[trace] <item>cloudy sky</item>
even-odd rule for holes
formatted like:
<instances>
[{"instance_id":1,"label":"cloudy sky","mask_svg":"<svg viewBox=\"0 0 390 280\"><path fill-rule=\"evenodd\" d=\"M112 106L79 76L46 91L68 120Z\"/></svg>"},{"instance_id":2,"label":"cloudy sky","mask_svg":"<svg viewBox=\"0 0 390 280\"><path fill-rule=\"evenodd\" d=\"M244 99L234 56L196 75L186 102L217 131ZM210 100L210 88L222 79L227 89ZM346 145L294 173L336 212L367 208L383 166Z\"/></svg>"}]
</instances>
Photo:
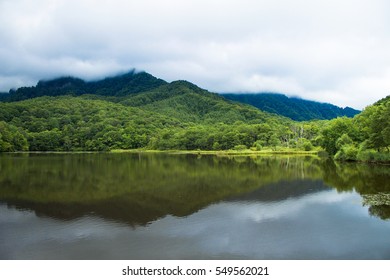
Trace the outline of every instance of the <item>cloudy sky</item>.
<instances>
[{"instance_id":1,"label":"cloudy sky","mask_svg":"<svg viewBox=\"0 0 390 280\"><path fill-rule=\"evenodd\" d=\"M134 68L145 71L168 81L185 79L213 92L258 92L265 91L280 92L313 100L333 103L340 106L350 106L361 109L390 93L390 1L383 0L153 0L0 0L0 91L7 91L11 88L34 85L40 80L65 75L77 76L86 79L96 79L126 71Z\"/></svg>"}]
</instances>

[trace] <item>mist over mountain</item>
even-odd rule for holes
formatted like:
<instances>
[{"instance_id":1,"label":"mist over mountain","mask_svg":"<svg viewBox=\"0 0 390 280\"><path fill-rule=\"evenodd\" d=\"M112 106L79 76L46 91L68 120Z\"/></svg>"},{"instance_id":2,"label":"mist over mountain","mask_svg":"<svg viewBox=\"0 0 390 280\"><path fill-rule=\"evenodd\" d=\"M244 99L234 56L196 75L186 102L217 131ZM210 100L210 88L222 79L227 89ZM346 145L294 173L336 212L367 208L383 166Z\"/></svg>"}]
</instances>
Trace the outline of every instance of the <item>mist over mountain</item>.
<instances>
[{"instance_id":1,"label":"mist over mountain","mask_svg":"<svg viewBox=\"0 0 390 280\"><path fill-rule=\"evenodd\" d=\"M79 96L87 94L110 97L120 97L124 98L144 93L133 99L125 101L126 105L136 106L145 105L148 103L160 102L162 106L169 107L171 102L164 101L167 97L171 98L180 91L187 92L184 87L198 93L206 91L189 82L179 81L169 83L150 74L145 72L138 72L132 70L124 74L95 81L85 81L76 77L62 77L50 80L40 80L37 85L32 87L24 87L14 90L10 90L9 94L4 93L0 96L0 100L7 101L18 101L43 96L55 96L66 95ZM299 121L316 120L327 120L343 116L352 117L361 112L349 107L343 108L327 103L323 103L301 99L297 97L287 97L286 95L274 93L261 93L257 94L220 94L224 98L234 101L251 105L263 111L287 117L293 120ZM151 106L158 110L163 107L157 109L155 105ZM194 98L187 95L186 98ZM175 97L183 99L184 97ZM190 108L191 104L187 102Z\"/></svg>"},{"instance_id":2,"label":"mist over mountain","mask_svg":"<svg viewBox=\"0 0 390 280\"><path fill-rule=\"evenodd\" d=\"M157 78L146 72L137 72L133 70L124 74L106 78L101 80L87 82L81 79L74 77L62 77L50 80L42 80L34 87L22 87L16 90L10 90L9 95L3 95L3 100L12 101L18 101L43 96L51 96L70 95L77 96L85 94L93 94L105 96L122 96L150 90L168 83L166 81Z\"/></svg>"}]
</instances>

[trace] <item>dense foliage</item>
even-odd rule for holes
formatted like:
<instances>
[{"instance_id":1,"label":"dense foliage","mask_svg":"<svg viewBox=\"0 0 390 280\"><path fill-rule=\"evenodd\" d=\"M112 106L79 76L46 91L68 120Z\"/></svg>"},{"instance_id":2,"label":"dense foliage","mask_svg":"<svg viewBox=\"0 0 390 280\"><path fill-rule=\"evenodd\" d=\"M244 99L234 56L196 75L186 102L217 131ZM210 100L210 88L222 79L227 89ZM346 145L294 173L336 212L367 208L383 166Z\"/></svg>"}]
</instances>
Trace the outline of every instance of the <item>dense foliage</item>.
<instances>
[{"instance_id":1,"label":"dense foliage","mask_svg":"<svg viewBox=\"0 0 390 280\"><path fill-rule=\"evenodd\" d=\"M344 108L341 108L331 104L315 102L293 97L288 97L282 94L268 93L260 93L258 94L222 94L225 98L236 101L249 104L261 110L285 116L297 121L322 120L328 120L342 116L353 117L361 111L359 111L348 107Z\"/></svg>"},{"instance_id":2,"label":"dense foliage","mask_svg":"<svg viewBox=\"0 0 390 280\"><path fill-rule=\"evenodd\" d=\"M0 103L0 135L1 151L19 151L23 150L38 151L75 151L80 150L101 151L115 149L130 149L139 148L162 149L181 149L192 150L196 149L213 150L254 147L258 149L265 147L275 148L282 145L298 145L300 139L305 136L309 138L314 137L316 128L309 124L297 124L285 119L280 119L263 113L248 107L226 103L217 96L217 100L199 97L191 100L193 106L180 106L180 102L189 102L186 98L178 98L167 99L160 105L134 107L103 100L93 99L88 96L77 97L63 96L61 97L41 97L18 102L6 103ZM178 102L176 107L164 106L171 102ZM224 114L225 109L228 113Z\"/></svg>"},{"instance_id":3,"label":"dense foliage","mask_svg":"<svg viewBox=\"0 0 390 280\"><path fill-rule=\"evenodd\" d=\"M98 151L118 148L129 149L137 148L146 146L150 137L163 128L177 127L180 122L152 112L146 112L138 108L128 107L110 102L98 100L90 100L79 97L62 96L64 97L43 97L12 103L0 103L0 118L3 122L3 126L0 126L0 139L7 143L1 151L8 151L27 150L27 146L30 151L62 151L85 150ZM14 131L17 136L28 143L20 150L20 145L15 145L15 138L5 137L7 131Z\"/></svg>"},{"instance_id":4,"label":"dense foliage","mask_svg":"<svg viewBox=\"0 0 390 280\"><path fill-rule=\"evenodd\" d=\"M334 155L336 159L342 160L381 161L390 161L390 155L389 151L390 143L390 96L389 96L366 108L363 112L352 119L348 118L339 118L327 122L321 133L321 142L323 147L329 154Z\"/></svg>"}]
</instances>

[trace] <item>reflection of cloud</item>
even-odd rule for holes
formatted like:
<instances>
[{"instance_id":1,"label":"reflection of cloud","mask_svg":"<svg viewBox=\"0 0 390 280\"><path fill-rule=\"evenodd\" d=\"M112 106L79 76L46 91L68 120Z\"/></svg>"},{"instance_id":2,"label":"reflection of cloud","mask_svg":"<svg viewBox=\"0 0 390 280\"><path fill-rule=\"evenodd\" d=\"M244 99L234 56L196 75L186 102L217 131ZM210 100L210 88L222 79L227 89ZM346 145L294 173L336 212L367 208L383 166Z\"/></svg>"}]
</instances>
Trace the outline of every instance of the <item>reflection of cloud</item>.
<instances>
[{"instance_id":1,"label":"reflection of cloud","mask_svg":"<svg viewBox=\"0 0 390 280\"><path fill-rule=\"evenodd\" d=\"M210 206L185 218L168 216L143 227L131 228L125 225L110 222L97 218L85 217L77 220L64 222L35 217L31 212L23 213L0 206L0 242L6 246L0 247L0 258L57 258L150 259L208 259L212 258L277 259L338 259L342 258L353 259L383 259L390 258L388 238L390 230L390 224L378 219L370 219L366 208L361 207L361 197L355 193L344 193L340 194L335 191L324 191L279 202L224 202Z\"/></svg>"},{"instance_id":2,"label":"reflection of cloud","mask_svg":"<svg viewBox=\"0 0 390 280\"><path fill-rule=\"evenodd\" d=\"M100 218L87 217L67 222L59 221L44 217L38 217L31 211L19 211L15 209L8 209L4 206L0 206L0 245L0 259L9 258L61 258L61 254L57 255L54 253L62 247L66 248L68 246L72 247L78 243L88 240L96 240L110 238L113 234L113 228L116 233L120 232L124 233L128 230L127 227L101 220ZM77 258L76 254L71 258Z\"/></svg>"},{"instance_id":3,"label":"reflection of cloud","mask_svg":"<svg viewBox=\"0 0 390 280\"><path fill-rule=\"evenodd\" d=\"M280 202L270 203L230 203L227 208L231 216L237 215L241 219L246 217L256 222L260 222L269 219L275 219L297 215L301 211L307 209L311 205L340 203L349 198L349 194L341 194L336 196L330 191L312 194L310 194L300 198L291 198Z\"/></svg>"},{"instance_id":4,"label":"reflection of cloud","mask_svg":"<svg viewBox=\"0 0 390 280\"><path fill-rule=\"evenodd\" d=\"M390 229L389 225L384 225L381 232L375 234L377 239L373 239L372 225L382 221L376 220L367 220L367 209L361 207L361 199L359 195L347 193L338 194L333 191L326 191L308 195L303 197L286 200L282 202L264 203L251 202L247 203L223 203L211 206L207 209L195 214L190 217L188 222L178 227L173 225L164 227L166 235L186 237L211 255L222 258L228 256L258 258L295 259L306 258L311 259L332 258L381 258L388 255L389 248L381 248L382 244L387 244L387 234ZM207 219L210 215L214 219Z\"/></svg>"}]
</instances>

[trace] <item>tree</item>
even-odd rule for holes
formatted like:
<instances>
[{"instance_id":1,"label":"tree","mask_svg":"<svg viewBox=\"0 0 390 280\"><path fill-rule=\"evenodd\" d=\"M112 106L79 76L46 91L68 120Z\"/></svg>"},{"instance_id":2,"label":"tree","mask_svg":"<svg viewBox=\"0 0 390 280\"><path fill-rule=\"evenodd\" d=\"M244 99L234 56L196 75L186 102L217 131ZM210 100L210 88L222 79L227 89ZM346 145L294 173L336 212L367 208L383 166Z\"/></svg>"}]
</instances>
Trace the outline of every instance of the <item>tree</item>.
<instances>
[{"instance_id":1,"label":"tree","mask_svg":"<svg viewBox=\"0 0 390 280\"><path fill-rule=\"evenodd\" d=\"M335 159L340 160L349 161L353 161L357 159L358 151L358 150L355 144L349 136L349 135L345 133L341 137L337 139L336 144L337 152L335 155Z\"/></svg>"},{"instance_id":2,"label":"tree","mask_svg":"<svg viewBox=\"0 0 390 280\"><path fill-rule=\"evenodd\" d=\"M343 118L339 118L329 121L325 127L321 132L321 145L330 155L334 155L336 154L338 150L336 146L336 142L342 135L346 133L349 134L348 132L352 130L354 130L353 125L353 123L351 119L344 117Z\"/></svg>"},{"instance_id":3,"label":"tree","mask_svg":"<svg viewBox=\"0 0 390 280\"><path fill-rule=\"evenodd\" d=\"M336 147L338 150L341 149L342 146L347 145L352 145L353 143L352 139L350 138L348 134L344 133L341 137L337 139L336 143Z\"/></svg>"},{"instance_id":4,"label":"tree","mask_svg":"<svg viewBox=\"0 0 390 280\"><path fill-rule=\"evenodd\" d=\"M273 150L276 150L278 145L280 145L281 142L280 141L276 135L275 133L273 134L272 134L268 141L269 146L271 146Z\"/></svg>"},{"instance_id":5,"label":"tree","mask_svg":"<svg viewBox=\"0 0 390 280\"><path fill-rule=\"evenodd\" d=\"M0 121L0 152L7 152L24 151L28 150L28 143L26 138L23 133L25 133L24 131L12 125L10 125L3 121Z\"/></svg>"}]
</instances>

